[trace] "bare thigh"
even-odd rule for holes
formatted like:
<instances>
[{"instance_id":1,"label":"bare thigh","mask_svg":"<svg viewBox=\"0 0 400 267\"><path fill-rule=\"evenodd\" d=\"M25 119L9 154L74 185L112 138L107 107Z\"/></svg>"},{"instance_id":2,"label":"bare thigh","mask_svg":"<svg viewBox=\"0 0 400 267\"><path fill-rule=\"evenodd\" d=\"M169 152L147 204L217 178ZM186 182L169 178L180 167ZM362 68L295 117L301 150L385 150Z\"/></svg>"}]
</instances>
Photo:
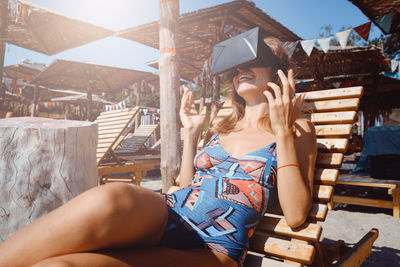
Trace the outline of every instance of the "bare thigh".
<instances>
[{"instance_id":1,"label":"bare thigh","mask_svg":"<svg viewBox=\"0 0 400 267\"><path fill-rule=\"evenodd\" d=\"M150 190L141 187L118 183L93 188L87 191L29 225L20 231L0 245L0 266L21 266L31 265L44 259L60 255L110 248L137 245L154 245L158 243L162 235L168 219L168 212L162 196Z\"/></svg>"},{"instance_id":2,"label":"bare thigh","mask_svg":"<svg viewBox=\"0 0 400 267\"><path fill-rule=\"evenodd\" d=\"M193 267L201 267L205 266L210 267L218 267L222 266L233 267L238 267L237 263L226 255L208 250L204 249L186 250L179 250L162 247L152 247L150 248L130 248L97 252L79 253L51 258L37 264L33 267L42 267L46 266L59 267L94 266L99 267L118 266L125 267L129 266L152 267L162 266L165 267L184 267L188 266Z\"/></svg>"}]
</instances>

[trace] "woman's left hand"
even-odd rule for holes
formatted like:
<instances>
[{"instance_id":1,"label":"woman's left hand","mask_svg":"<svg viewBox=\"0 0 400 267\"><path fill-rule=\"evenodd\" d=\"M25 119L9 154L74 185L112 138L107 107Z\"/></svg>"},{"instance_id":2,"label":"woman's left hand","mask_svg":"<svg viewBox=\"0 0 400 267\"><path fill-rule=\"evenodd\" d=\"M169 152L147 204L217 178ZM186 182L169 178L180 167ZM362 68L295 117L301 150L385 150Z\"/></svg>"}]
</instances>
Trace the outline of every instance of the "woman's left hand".
<instances>
[{"instance_id":1,"label":"woman's left hand","mask_svg":"<svg viewBox=\"0 0 400 267\"><path fill-rule=\"evenodd\" d=\"M275 98L273 95L268 89L263 92L268 100L269 106L269 112L272 130L273 130L275 135L287 134L288 133L293 133L293 124L300 114L305 94L301 94L300 96L296 98L294 76L293 71L289 70L287 78L282 70L278 70L278 74L282 84L282 90L278 84L271 82L266 83L274 92Z\"/></svg>"}]
</instances>

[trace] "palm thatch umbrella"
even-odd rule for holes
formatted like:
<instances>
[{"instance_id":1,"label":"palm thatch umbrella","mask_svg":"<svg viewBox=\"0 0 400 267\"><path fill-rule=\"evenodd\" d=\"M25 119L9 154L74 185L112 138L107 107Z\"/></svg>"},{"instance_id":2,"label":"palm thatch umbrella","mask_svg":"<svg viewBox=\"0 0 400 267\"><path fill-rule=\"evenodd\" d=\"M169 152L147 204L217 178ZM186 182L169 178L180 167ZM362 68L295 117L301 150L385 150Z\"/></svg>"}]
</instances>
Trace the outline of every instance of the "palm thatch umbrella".
<instances>
[{"instance_id":1,"label":"palm thatch umbrella","mask_svg":"<svg viewBox=\"0 0 400 267\"><path fill-rule=\"evenodd\" d=\"M117 92L127 88L135 83L143 81L152 84L158 84L158 75L148 72L122 68L113 67L73 61L61 60L56 60L43 71L36 76L30 83L36 85L44 86L49 88L62 89L69 89L82 90L87 93L87 118L90 118L90 113L92 98L92 92Z\"/></svg>"},{"instance_id":2,"label":"palm thatch umbrella","mask_svg":"<svg viewBox=\"0 0 400 267\"><path fill-rule=\"evenodd\" d=\"M0 82L2 78L6 43L12 44L21 47L48 55L51 55L107 37L114 33L107 29L74 19L20 0L0 0ZM2 88L0 96L4 98L4 91Z\"/></svg>"}]
</instances>

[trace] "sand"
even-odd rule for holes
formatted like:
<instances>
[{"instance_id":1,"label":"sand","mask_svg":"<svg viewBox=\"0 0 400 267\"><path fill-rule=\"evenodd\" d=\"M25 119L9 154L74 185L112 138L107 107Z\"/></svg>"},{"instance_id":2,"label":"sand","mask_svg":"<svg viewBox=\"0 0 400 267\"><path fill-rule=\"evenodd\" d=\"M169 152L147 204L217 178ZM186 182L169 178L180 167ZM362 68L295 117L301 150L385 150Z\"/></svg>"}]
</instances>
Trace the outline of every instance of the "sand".
<instances>
[{"instance_id":1,"label":"sand","mask_svg":"<svg viewBox=\"0 0 400 267\"><path fill-rule=\"evenodd\" d=\"M346 244L353 244L359 241L370 229L375 228L379 229L379 238L374 242L373 250L370 256L362 265L362 267L382 266L389 267L400 266L400 219L393 218L391 214L391 210L345 205L338 205L335 209L328 212L327 219L321 224L323 228L321 240L325 239L332 240L344 240ZM158 176L145 176L142 181L142 186L157 192L161 192L161 178Z\"/></svg>"}]
</instances>

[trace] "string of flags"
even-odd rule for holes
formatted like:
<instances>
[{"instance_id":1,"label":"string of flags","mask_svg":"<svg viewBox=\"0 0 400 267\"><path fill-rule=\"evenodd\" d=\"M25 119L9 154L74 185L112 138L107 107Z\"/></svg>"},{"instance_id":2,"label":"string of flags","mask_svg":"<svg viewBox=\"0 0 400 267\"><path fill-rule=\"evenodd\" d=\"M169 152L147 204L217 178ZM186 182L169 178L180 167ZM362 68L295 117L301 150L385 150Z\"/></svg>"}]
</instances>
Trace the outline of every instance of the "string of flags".
<instances>
[{"instance_id":1,"label":"string of flags","mask_svg":"<svg viewBox=\"0 0 400 267\"><path fill-rule=\"evenodd\" d=\"M15 20L16 23L20 22L24 22L27 15L29 17L32 11L32 8L22 3L21 4L19 0L8 0L8 9L9 7L11 17Z\"/></svg>"},{"instance_id":2,"label":"string of flags","mask_svg":"<svg viewBox=\"0 0 400 267\"><path fill-rule=\"evenodd\" d=\"M127 96L125 99L116 104L112 105L105 105L105 109L106 111L117 110L125 108L127 105L128 104L133 104L133 97L131 96Z\"/></svg>"},{"instance_id":3,"label":"string of flags","mask_svg":"<svg viewBox=\"0 0 400 267\"><path fill-rule=\"evenodd\" d=\"M368 41L369 36L371 28L371 21L366 23L359 26L342 31L338 32L333 35L326 37L318 38L307 40L303 40L292 42L281 42L288 55L290 59L291 58L299 42L302 48L309 57L317 43L321 49L326 53L329 51L332 38L336 37L339 42L341 48L344 49L347 47L348 40L350 35L353 30L362 38L366 41ZM390 32L393 15L393 12L389 12L389 13L382 16L375 20L375 22L384 32L386 35Z\"/></svg>"}]
</instances>

